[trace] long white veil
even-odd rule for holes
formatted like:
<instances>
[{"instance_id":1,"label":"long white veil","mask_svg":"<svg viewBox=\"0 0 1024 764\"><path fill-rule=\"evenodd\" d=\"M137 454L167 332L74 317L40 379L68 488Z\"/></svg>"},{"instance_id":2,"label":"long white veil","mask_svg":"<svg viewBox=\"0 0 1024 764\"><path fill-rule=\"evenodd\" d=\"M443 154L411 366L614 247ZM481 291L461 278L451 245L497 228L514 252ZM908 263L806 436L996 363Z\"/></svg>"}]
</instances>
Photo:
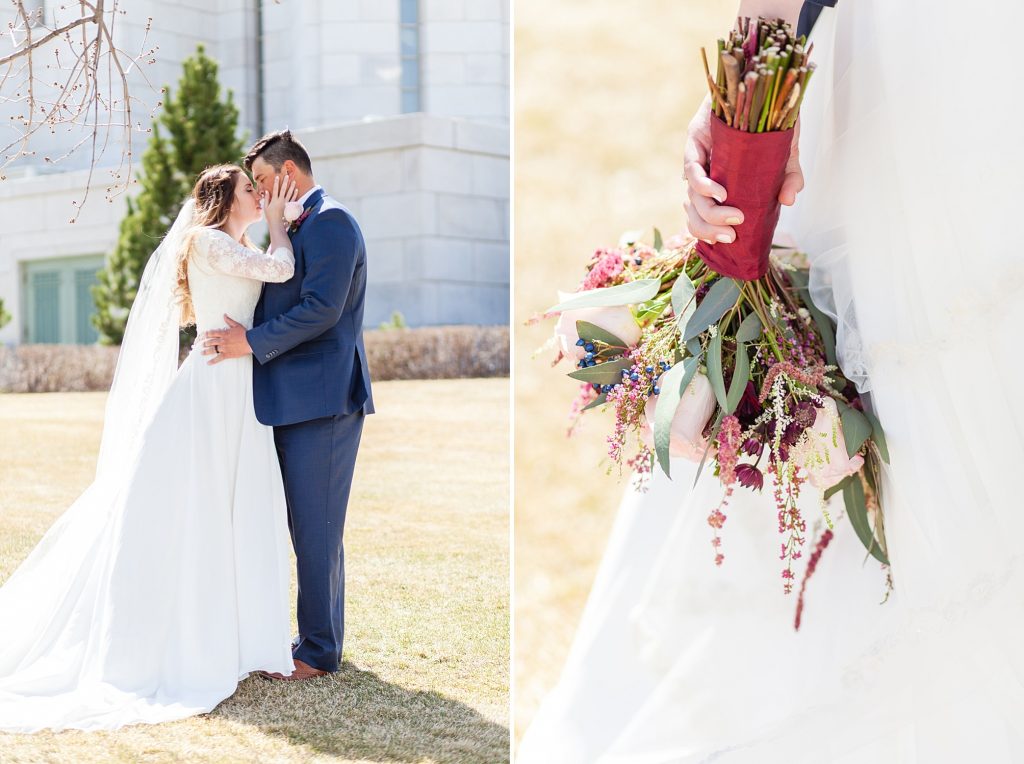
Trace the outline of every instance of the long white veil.
<instances>
[{"instance_id":1,"label":"long white veil","mask_svg":"<svg viewBox=\"0 0 1024 764\"><path fill-rule=\"evenodd\" d=\"M146 425L150 422L178 368L179 311L175 296L178 253L185 235L195 222L195 202L190 196L185 202L167 234L147 262L135 300L130 311L106 407L96 479L106 480L123 476L130 467Z\"/></svg>"},{"instance_id":2,"label":"long white veil","mask_svg":"<svg viewBox=\"0 0 1024 764\"><path fill-rule=\"evenodd\" d=\"M0 677L4 677L33 657L55 636L51 632L54 624L62 622L55 615L73 604L86 586L94 585L83 572L88 569L93 552L118 523L118 513L124 505L125 488L139 454L142 438L177 371L179 324L179 308L176 302L176 259L184 236L194 221L194 202L186 201L172 226L147 263L128 319L108 399L95 479L55 523L0 590ZM4 691L0 680L0 700Z\"/></svg>"}]
</instances>

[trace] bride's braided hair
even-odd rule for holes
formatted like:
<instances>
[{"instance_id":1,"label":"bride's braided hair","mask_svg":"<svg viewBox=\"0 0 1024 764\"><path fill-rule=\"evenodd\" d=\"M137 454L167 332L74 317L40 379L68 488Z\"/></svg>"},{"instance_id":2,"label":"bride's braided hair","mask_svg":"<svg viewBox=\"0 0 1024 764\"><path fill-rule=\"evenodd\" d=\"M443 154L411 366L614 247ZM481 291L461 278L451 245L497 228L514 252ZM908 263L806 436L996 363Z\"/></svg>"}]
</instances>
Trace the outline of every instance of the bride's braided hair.
<instances>
[{"instance_id":1,"label":"bride's braided hair","mask_svg":"<svg viewBox=\"0 0 1024 764\"><path fill-rule=\"evenodd\" d=\"M199 176L191 193L195 203L195 216L191 226L184 236L177 260L177 286L175 291L181 310L179 325L183 327L194 324L196 320L188 282L188 263L194 237L201 227L221 228L228 221L235 196L235 191L238 175L244 172L241 167L231 164L223 164L207 168ZM256 248L246 233L240 242L251 250Z\"/></svg>"}]
</instances>

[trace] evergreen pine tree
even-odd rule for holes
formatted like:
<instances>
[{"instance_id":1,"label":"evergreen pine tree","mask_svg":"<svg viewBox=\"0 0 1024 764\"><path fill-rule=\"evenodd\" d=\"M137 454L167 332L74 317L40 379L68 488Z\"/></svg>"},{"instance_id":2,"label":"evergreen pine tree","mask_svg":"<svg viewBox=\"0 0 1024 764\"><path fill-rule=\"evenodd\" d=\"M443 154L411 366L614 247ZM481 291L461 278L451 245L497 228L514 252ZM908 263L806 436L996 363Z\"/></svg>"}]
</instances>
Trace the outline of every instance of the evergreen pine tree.
<instances>
[{"instance_id":1,"label":"evergreen pine tree","mask_svg":"<svg viewBox=\"0 0 1024 764\"><path fill-rule=\"evenodd\" d=\"M201 44L195 55L185 60L176 95L168 90L163 113L154 122L152 135L142 158L141 172L137 176L141 190L137 197L128 201L128 212L121 222L118 243L98 276L99 284L92 289L97 311L92 318L103 344L119 344L123 337L126 320L148 258L176 217L196 178L208 166L228 162L239 162L244 148L244 140L237 136L238 111L230 89L222 101L217 63L206 55ZM182 344L189 344L194 337L194 327L182 333Z\"/></svg>"}]
</instances>

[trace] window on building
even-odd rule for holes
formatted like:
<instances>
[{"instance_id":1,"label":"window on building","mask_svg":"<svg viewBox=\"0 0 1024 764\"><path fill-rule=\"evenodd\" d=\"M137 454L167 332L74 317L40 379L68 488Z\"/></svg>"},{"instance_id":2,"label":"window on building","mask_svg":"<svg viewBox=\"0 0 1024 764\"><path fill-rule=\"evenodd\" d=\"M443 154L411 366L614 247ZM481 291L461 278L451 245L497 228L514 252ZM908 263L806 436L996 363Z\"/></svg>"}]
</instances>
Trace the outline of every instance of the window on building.
<instances>
[{"instance_id":1,"label":"window on building","mask_svg":"<svg viewBox=\"0 0 1024 764\"><path fill-rule=\"evenodd\" d=\"M400 45L401 67L401 113L421 112L420 63L420 27L419 0L400 0Z\"/></svg>"},{"instance_id":2,"label":"window on building","mask_svg":"<svg viewBox=\"0 0 1024 764\"><path fill-rule=\"evenodd\" d=\"M32 343L92 344L98 340L98 334L90 320L95 308L90 287L97 283L96 272L103 267L103 256L89 256L31 261L23 264L23 341Z\"/></svg>"}]
</instances>

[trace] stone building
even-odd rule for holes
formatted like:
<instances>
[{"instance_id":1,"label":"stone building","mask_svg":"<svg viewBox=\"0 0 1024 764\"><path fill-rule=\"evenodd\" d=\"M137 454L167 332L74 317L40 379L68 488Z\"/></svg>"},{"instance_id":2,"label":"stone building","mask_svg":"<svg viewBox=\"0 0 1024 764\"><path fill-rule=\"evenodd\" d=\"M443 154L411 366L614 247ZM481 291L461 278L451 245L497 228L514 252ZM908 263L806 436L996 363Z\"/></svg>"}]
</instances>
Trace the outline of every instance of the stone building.
<instances>
[{"instance_id":1,"label":"stone building","mask_svg":"<svg viewBox=\"0 0 1024 764\"><path fill-rule=\"evenodd\" d=\"M361 223L368 246L367 326L374 326L399 310L411 326L447 324L502 324L509 320L509 0L149 0L124 0L115 33L119 47L132 53L141 47L147 16L153 19L149 42L159 45L157 63L144 70L154 85L177 83L183 62L201 43L220 64L221 85L232 90L240 111L240 126L251 137L289 126L310 149L317 181L349 207ZM123 195L111 203L103 199L104 178L97 181L76 223L69 224L73 200L83 198L89 155L82 150L54 166L41 159L67 150L75 136L38 134L33 159L20 161L0 184L0 297L14 320L0 331L0 342L93 342L97 336L88 319L93 309L89 288L106 253L112 251L125 205ZM52 18L62 3L54 0L29 0ZM134 77L140 97L153 104L157 99ZM102 164L117 164L121 151L109 149ZM0 104L0 119L6 121L10 111Z\"/></svg>"}]
</instances>

